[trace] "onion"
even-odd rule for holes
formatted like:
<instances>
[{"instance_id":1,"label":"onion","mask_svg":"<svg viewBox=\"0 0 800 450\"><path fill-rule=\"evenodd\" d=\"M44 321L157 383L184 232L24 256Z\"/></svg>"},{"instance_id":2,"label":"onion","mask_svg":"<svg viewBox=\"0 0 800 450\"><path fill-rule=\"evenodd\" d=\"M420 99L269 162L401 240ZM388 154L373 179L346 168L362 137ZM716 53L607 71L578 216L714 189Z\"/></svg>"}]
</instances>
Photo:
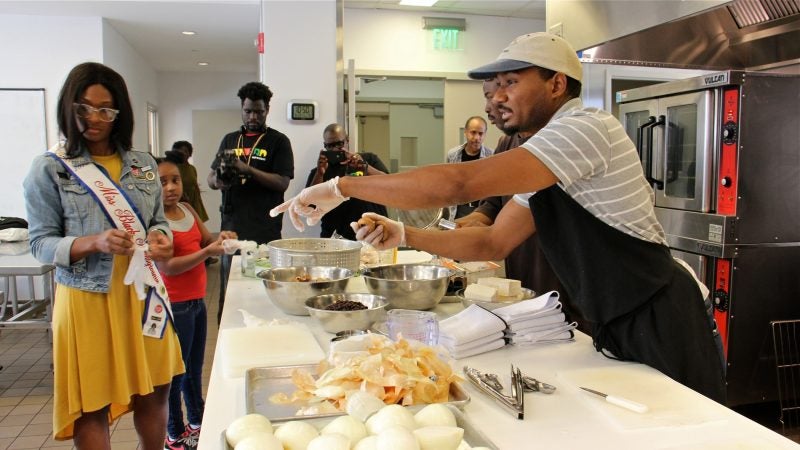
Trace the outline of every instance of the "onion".
<instances>
[{"instance_id":1,"label":"onion","mask_svg":"<svg viewBox=\"0 0 800 450\"><path fill-rule=\"evenodd\" d=\"M283 447L281 443L273 434L262 431L259 431L249 434L238 442L238 444L233 448L236 450L283 450Z\"/></svg>"},{"instance_id":2,"label":"onion","mask_svg":"<svg viewBox=\"0 0 800 450\"><path fill-rule=\"evenodd\" d=\"M421 450L417 438L406 428L399 426L390 426L377 435L376 450Z\"/></svg>"},{"instance_id":3,"label":"onion","mask_svg":"<svg viewBox=\"0 0 800 450\"><path fill-rule=\"evenodd\" d=\"M464 432L463 428L447 426L429 426L414 430L413 433L419 442L421 450L456 450L461 442L463 437Z\"/></svg>"},{"instance_id":4,"label":"onion","mask_svg":"<svg viewBox=\"0 0 800 450\"><path fill-rule=\"evenodd\" d=\"M444 426L453 427L457 426L456 418L450 409L446 406L442 404L430 404L425 407L415 414L414 418L417 425L417 427L436 426Z\"/></svg>"},{"instance_id":5,"label":"onion","mask_svg":"<svg viewBox=\"0 0 800 450\"><path fill-rule=\"evenodd\" d=\"M261 431L271 434L273 433L273 428L270 421L264 416L260 414L248 414L234 420L228 427L225 433L226 439L230 446L235 448L239 442L250 434Z\"/></svg>"},{"instance_id":6,"label":"onion","mask_svg":"<svg viewBox=\"0 0 800 450\"><path fill-rule=\"evenodd\" d=\"M337 433L346 436L350 441L350 445L353 446L362 439L367 436L367 430L365 426L362 422L351 416L345 415L335 419L327 425L321 430L321 434Z\"/></svg>"},{"instance_id":7,"label":"onion","mask_svg":"<svg viewBox=\"0 0 800 450\"><path fill-rule=\"evenodd\" d=\"M346 436L336 433L330 433L328 434L324 434L317 437L310 441L307 450L350 450L350 441Z\"/></svg>"},{"instance_id":8,"label":"onion","mask_svg":"<svg viewBox=\"0 0 800 450\"><path fill-rule=\"evenodd\" d=\"M367 392L363 391L352 391L347 395L346 406L346 413L359 420L365 422L370 416L384 407L385 405L382 400Z\"/></svg>"},{"instance_id":9,"label":"onion","mask_svg":"<svg viewBox=\"0 0 800 450\"><path fill-rule=\"evenodd\" d=\"M457 450L472 450L472 448L466 441L462 440L457 448Z\"/></svg>"},{"instance_id":10,"label":"onion","mask_svg":"<svg viewBox=\"0 0 800 450\"><path fill-rule=\"evenodd\" d=\"M306 450L309 442L320 435L316 428L304 421L291 421L282 425L275 430L275 436L283 445L284 450Z\"/></svg>"},{"instance_id":11,"label":"onion","mask_svg":"<svg viewBox=\"0 0 800 450\"><path fill-rule=\"evenodd\" d=\"M369 434L380 434L381 431L392 426L400 426L412 432L416 427L416 423L411 412L401 405L394 404L386 406L372 416L367 420L366 425Z\"/></svg>"},{"instance_id":12,"label":"onion","mask_svg":"<svg viewBox=\"0 0 800 450\"><path fill-rule=\"evenodd\" d=\"M368 436L358 442L352 450L377 450L377 436Z\"/></svg>"}]
</instances>

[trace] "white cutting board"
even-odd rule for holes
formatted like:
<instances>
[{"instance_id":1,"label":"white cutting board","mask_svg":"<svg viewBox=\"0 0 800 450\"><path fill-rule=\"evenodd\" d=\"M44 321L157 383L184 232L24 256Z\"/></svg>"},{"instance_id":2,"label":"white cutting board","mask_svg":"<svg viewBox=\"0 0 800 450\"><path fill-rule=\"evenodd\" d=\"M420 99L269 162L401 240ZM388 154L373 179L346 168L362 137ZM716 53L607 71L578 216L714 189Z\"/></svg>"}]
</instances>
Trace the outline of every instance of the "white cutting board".
<instances>
[{"instance_id":1,"label":"white cutting board","mask_svg":"<svg viewBox=\"0 0 800 450\"><path fill-rule=\"evenodd\" d=\"M621 429L629 430L662 427L696 426L703 423L726 420L726 409L720 404L699 404L693 401L697 394L688 388L666 377L658 371L641 364L627 364L619 366L559 372L558 377L566 382L579 392L587 407L594 409L607 418ZM581 386L611 395L622 397L648 406L649 410L645 413L636 413L609 403L600 397L581 390Z\"/></svg>"},{"instance_id":2,"label":"white cutting board","mask_svg":"<svg viewBox=\"0 0 800 450\"><path fill-rule=\"evenodd\" d=\"M256 327L226 329L221 331L220 336L221 355L225 377L229 378L242 377L248 368L257 367L268 367L305 364L314 364L325 358L324 352L307 326L300 324L281 324Z\"/></svg>"}]
</instances>

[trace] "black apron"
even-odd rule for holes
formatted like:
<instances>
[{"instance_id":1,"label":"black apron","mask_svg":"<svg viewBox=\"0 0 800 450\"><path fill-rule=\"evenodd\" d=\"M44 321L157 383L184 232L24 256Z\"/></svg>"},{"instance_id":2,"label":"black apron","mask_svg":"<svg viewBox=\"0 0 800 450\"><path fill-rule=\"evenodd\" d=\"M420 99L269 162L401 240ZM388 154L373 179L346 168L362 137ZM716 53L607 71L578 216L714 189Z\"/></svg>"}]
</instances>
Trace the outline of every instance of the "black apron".
<instances>
[{"instance_id":1,"label":"black apron","mask_svg":"<svg viewBox=\"0 0 800 450\"><path fill-rule=\"evenodd\" d=\"M722 403L725 399L724 372L699 289L693 277L671 257L668 247L628 235L603 222L585 209L557 185L532 195L529 201L534 218L542 250L573 301L589 321L594 323L593 341L597 351L608 350L618 359L639 362L660 370L666 375L708 397Z\"/></svg>"}]
</instances>

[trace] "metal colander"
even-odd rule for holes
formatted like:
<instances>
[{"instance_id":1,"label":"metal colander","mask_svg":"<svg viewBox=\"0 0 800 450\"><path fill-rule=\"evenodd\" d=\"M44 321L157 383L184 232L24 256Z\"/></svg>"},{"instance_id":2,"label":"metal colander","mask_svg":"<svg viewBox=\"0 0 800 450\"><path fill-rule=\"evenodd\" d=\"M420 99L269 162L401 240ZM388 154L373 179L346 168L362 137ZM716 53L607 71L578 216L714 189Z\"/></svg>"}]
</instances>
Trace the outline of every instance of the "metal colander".
<instances>
[{"instance_id":1,"label":"metal colander","mask_svg":"<svg viewBox=\"0 0 800 450\"><path fill-rule=\"evenodd\" d=\"M360 267L360 259L361 243L347 240L326 238L295 238L271 241L267 246L269 253L271 267L313 266L329 266L346 268L357 272Z\"/></svg>"}]
</instances>

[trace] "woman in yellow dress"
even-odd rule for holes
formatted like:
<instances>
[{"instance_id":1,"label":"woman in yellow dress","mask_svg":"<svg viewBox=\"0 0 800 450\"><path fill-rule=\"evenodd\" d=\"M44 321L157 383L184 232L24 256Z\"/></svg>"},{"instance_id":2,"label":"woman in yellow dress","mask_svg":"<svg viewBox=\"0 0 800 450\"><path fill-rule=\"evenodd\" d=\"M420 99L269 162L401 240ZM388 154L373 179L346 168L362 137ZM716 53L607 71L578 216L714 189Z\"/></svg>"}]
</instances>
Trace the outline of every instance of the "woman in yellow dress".
<instances>
[{"instance_id":1,"label":"woman in yellow dress","mask_svg":"<svg viewBox=\"0 0 800 450\"><path fill-rule=\"evenodd\" d=\"M57 440L73 439L77 449L111 449L109 425L123 414L132 411L141 449L150 450L162 449L166 432L168 392L172 377L183 372L179 343L170 321L164 319L159 333L144 333L154 322L152 311L145 315L147 304L161 312L158 302L141 301L134 286L123 284L136 245L134 237L139 236L137 244L144 244L145 236L150 258L157 263L172 257L171 233L164 215L156 163L149 154L132 150L133 114L125 82L118 73L99 63L82 63L71 70L58 98L58 127L66 140L46 154L37 156L24 183L32 254L42 262L55 265L56 290L53 317L54 398L53 433ZM119 216L118 197L125 197L134 210L125 221L114 223L114 216ZM94 180L82 178L79 169L91 164L101 168ZM109 189L98 195L90 187L111 179L114 183L103 184ZM127 225L137 216L140 224L137 236Z\"/></svg>"}]
</instances>

